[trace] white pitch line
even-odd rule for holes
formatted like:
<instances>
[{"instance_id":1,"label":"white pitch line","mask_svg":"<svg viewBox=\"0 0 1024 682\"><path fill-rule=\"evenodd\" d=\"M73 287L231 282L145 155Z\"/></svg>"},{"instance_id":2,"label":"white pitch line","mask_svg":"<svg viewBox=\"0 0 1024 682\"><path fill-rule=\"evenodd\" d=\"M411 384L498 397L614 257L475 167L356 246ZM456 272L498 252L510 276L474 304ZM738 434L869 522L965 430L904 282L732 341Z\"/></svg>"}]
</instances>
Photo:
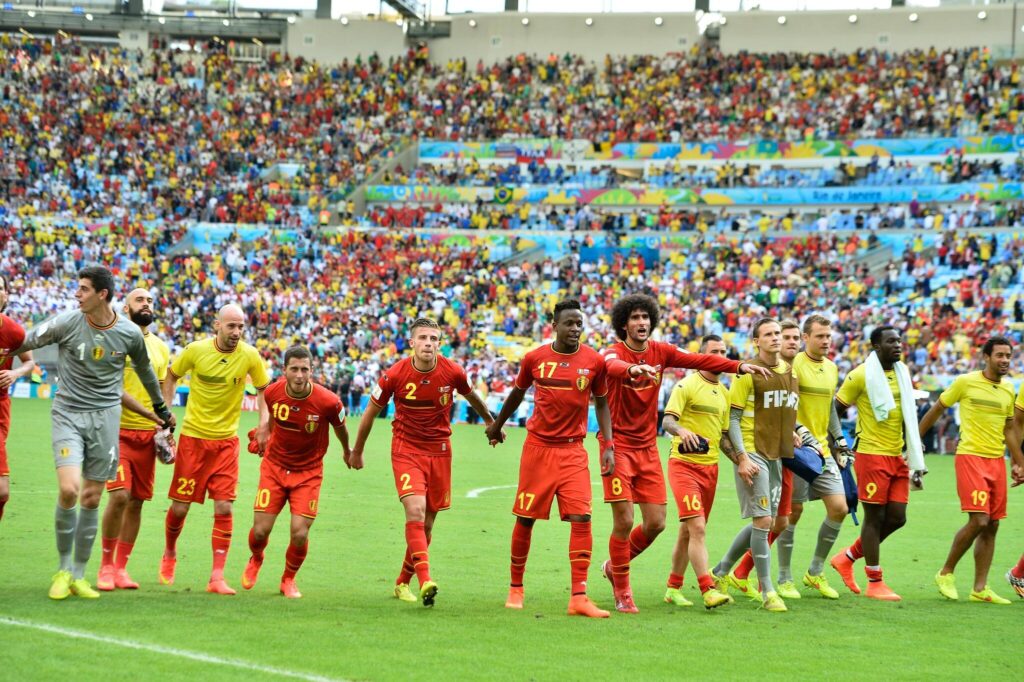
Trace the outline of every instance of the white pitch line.
<instances>
[{"instance_id":1,"label":"white pitch line","mask_svg":"<svg viewBox=\"0 0 1024 682\"><path fill-rule=\"evenodd\" d=\"M44 623L22 620L0 615L0 624L40 631L77 639L89 640L157 654L189 659L200 662L226 666L267 674L313 682L345 682L344 680L268 666L261 665L240 659L224 658L209 654L92 633L87 631L65 628Z\"/></svg>"},{"instance_id":2,"label":"white pitch line","mask_svg":"<svg viewBox=\"0 0 1024 682\"><path fill-rule=\"evenodd\" d=\"M477 488L472 489L466 493L466 498L471 499L479 498L482 493L498 490L513 489L518 489L518 484L511 484L509 485L493 486ZM593 487L602 486L601 481L591 481Z\"/></svg>"}]
</instances>

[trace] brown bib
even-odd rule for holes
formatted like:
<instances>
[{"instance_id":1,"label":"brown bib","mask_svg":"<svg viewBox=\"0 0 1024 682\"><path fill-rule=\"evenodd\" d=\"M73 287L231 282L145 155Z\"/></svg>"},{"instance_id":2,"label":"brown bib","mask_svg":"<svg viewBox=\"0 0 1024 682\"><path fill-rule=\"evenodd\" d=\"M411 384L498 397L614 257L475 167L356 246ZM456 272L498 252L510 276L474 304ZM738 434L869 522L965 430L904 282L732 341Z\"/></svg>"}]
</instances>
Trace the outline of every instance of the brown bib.
<instances>
[{"instance_id":1,"label":"brown bib","mask_svg":"<svg viewBox=\"0 0 1024 682\"><path fill-rule=\"evenodd\" d=\"M794 454L793 433L796 425L799 396L799 384L789 364L779 359L786 372L780 373L772 370L772 378L764 378L756 374L752 376L754 392L754 442L756 452L767 459L792 458ZM751 364L770 368L759 359L754 359Z\"/></svg>"}]
</instances>

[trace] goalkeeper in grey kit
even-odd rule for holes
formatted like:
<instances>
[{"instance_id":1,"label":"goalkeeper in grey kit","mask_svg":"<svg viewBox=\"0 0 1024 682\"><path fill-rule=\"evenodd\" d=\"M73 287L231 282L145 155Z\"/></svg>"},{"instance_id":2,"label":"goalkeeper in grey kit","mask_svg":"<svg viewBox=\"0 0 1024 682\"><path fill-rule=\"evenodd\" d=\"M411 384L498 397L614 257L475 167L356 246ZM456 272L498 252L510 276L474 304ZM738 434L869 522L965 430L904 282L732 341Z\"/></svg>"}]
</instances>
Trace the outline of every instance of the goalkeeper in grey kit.
<instances>
[{"instance_id":1,"label":"goalkeeper in grey kit","mask_svg":"<svg viewBox=\"0 0 1024 682\"><path fill-rule=\"evenodd\" d=\"M116 477L119 458L118 437L126 360L130 358L140 381L153 404L153 412L164 425L173 427L174 419L163 400L160 384L151 365L143 335L138 326L114 312L111 303L115 280L109 270L100 266L89 266L78 272L78 287L75 294L80 309L62 313L43 322L29 331L19 353L55 344L59 347L58 383L52 411L52 445L60 492L55 512L55 528L59 567L50 587L49 597L60 600L72 594L85 598L98 598L98 594L85 578L85 569L91 554L98 526L98 507L105 482Z\"/></svg>"}]
</instances>

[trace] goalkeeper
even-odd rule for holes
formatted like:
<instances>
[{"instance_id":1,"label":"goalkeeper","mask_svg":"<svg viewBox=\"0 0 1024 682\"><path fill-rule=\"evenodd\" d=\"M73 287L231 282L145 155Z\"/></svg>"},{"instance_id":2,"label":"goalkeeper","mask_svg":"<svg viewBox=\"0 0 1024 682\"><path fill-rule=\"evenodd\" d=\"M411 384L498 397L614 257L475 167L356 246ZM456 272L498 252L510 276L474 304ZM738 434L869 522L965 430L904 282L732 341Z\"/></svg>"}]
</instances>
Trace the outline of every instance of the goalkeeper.
<instances>
[{"instance_id":1,"label":"goalkeeper","mask_svg":"<svg viewBox=\"0 0 1024 682\"><path fill-rule=\"evenodd\" d=\"M119 460L115 477L106 484L109 497L102 519L102 557L96 585L99 590L137 589L138 585L127 572L127 564L140 528L142 507L145 501L152 499L155 474L155 461L158 457L165 463L173 462L174 454L170 428L158 429L159 415L152 411L152 402L129 359L125 368L119 436ZM138 288L128 295L124 311L142 333L153 371L161 382L165 379L170 357L168 345L148 329L154 320L153 297L146 289Z\"/></svg>"}]
</instances>

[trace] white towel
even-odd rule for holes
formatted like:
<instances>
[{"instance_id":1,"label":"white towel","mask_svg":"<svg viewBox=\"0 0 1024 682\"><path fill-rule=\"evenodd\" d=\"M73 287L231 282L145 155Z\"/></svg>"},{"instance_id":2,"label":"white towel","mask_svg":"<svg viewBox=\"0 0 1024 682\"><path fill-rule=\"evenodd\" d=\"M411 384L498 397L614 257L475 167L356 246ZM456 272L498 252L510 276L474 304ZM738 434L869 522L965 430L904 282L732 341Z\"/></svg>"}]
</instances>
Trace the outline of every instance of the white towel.
<instances>
[{"instance_id":1,"label":"white towel","mask_svg":"<svg viewBox=\"0 0 1024 682\"><path fill-rule=\"evenodd\" d=\"M923 449L919 433L914 391L909 371L905 363L897 362L893 366L901 396L900 407L903 416L904 434L908 467L913 471L927 471L923 456ZM875 352L871 352L865 364L865 383L875 419L880 422L885 421L892 410L897 407L885 373Z\"/></svg>"}]
</instances>

